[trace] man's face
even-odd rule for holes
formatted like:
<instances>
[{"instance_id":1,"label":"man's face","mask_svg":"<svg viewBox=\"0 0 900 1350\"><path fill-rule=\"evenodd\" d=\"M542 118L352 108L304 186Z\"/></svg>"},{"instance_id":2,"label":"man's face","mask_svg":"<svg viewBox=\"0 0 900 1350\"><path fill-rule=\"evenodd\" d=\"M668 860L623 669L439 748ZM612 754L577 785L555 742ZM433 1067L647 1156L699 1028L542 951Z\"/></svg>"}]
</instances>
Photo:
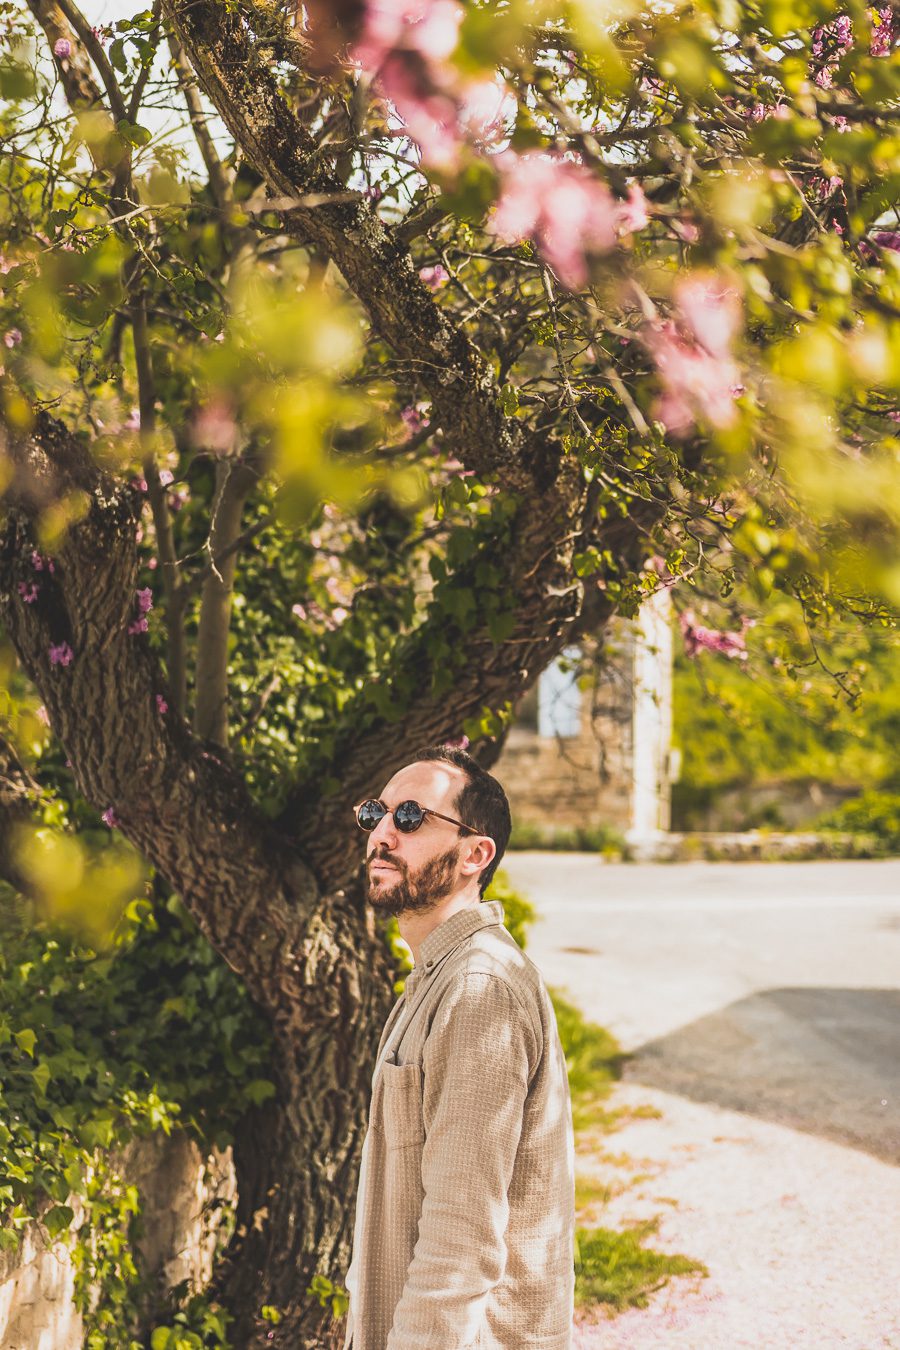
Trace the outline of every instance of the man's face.
<instances>
[{"instance_id":1,"label":"man's face","mask_svg":"<svg viewBox=\"0 0 900 1350\"><path fill-rule=\"evenodd\" d=\"M374 908L387 915L428 911L449 895L464 881L459 870L464 838L456 826L429 815L416 832L405 834L396 829L392 815L386 815L368 836L366 865L368 882L368 899ZM454 800L466 782L464 773L455 766L437 761L423 761L405 767L392 778L380 795L380 799L389 810L412 798L422 806L459 819Z\"/></svg>"}]
</instances>

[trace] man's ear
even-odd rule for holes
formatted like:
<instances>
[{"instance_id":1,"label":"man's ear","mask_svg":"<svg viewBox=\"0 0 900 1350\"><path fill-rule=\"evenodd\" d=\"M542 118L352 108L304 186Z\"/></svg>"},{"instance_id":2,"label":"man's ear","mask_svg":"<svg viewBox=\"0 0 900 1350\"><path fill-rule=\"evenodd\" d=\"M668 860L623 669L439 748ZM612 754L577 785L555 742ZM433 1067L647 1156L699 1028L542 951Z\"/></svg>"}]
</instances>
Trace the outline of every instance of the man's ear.
<instances>
[{"instance_id":1,"label":"man's ear","mask_svg":"<svg viewBox=\"0 0 900 1350\"><path fill-rule=\"evenodd\" d=\"M474 844L471 851L463 862L461 870L464 875L474 875L480 873L490 864L496 853L496 845L492 839L486 836L480 836Z\"/></svg>"}]
</instances>

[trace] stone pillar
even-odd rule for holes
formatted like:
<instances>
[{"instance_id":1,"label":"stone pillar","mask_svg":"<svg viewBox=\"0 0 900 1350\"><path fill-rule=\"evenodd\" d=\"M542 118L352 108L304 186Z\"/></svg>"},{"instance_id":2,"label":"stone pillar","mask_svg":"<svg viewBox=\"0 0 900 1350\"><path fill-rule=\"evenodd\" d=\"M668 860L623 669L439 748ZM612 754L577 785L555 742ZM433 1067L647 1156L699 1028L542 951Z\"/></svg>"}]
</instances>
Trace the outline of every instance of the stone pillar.
<instances>
[{"instance_id":1,"label":"stone pillar","mask_svg":"<svg viewBox=\"0 0 900 1350\"><path fill-rule=\"evenodd\" d=\"M633 654L632 763L631 821L627 839L637 854L652 854L655 845L670 826L670 778L672 719L672 608L670 591L662 588L643 604L635 621L635 638Z\"/></svg>"}]
</instances>

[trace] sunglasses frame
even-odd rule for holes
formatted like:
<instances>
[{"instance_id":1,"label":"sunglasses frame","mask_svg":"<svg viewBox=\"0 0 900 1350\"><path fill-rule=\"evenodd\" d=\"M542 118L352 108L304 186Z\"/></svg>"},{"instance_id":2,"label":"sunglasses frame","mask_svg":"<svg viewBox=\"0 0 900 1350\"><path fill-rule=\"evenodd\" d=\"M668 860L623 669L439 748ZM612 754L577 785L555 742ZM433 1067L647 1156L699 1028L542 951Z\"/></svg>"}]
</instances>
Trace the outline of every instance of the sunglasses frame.
<instances>
[{"instance_id":1,"label":"sunglasses frame","mask_svg":"<svg viewBox=\"0 0 900 1350\"><path fill-rule=\"evenodd\" d=\"M476 835L480 832L455 819L429 808L424 807L414 799L407 799L399 803L397 808L389 809L380 799L368 798L353 808L358 827L366 833L371 833L385 816L389 815L394 816L394 811L411 803L417 807L422 813L422 820L411 829L404 830L395 824L399 832L405 834L415 833L421 826L429 815L454 825L466 833ZM358 816L359 811L371 801L382 808L384 813L370 830L366 830L359 821Z\"/></svg>"}]
</instances>

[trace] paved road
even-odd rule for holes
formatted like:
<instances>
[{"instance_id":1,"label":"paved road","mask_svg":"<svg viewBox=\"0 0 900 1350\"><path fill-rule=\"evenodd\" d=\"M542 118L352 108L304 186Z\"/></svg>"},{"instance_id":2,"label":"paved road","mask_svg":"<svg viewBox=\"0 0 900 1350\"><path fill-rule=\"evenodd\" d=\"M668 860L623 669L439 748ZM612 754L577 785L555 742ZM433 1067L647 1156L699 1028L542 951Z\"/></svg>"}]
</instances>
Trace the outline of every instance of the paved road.
<instances>
[{"instance_id":1,"label":"paved road","mask_svg":"<svg viewBox=\"0 0 900 1350\"><path fill-rule=\"evenodd\" d=\"M706 1280L676 1280L652 1298L649 1307L577 1327L578 1350L900 1350L900 862L611 866L585 855L511 854L507 871L541 911L528 947L550 983L566 989L587 1014L615 1031L631 1057L613 1103L621 1107L655 1106L656 1118L635 1113L608 1139L582 1142L578 1166L608 1188L608 1196L585 1221L619 1227L653 1218L658 1224L651 1245L702 1260L710 1271Z\"/></svg>"},{"instance_id":2,"label":"paved road","mask_svg":"<svg viewBox=\"0 0 900 1350\"><path fill-rule=\"evenodd\" d=\"M514 883L534 901L540 914L528 947L550 984L567 989L586 1014L611 1029L633 1057L625 1072L626 1079L849 1143L895 1164L900 1163L900 861L738 864L608 865L589 855L511 854L504 863Z\"/></svg>"}]
</instances>

